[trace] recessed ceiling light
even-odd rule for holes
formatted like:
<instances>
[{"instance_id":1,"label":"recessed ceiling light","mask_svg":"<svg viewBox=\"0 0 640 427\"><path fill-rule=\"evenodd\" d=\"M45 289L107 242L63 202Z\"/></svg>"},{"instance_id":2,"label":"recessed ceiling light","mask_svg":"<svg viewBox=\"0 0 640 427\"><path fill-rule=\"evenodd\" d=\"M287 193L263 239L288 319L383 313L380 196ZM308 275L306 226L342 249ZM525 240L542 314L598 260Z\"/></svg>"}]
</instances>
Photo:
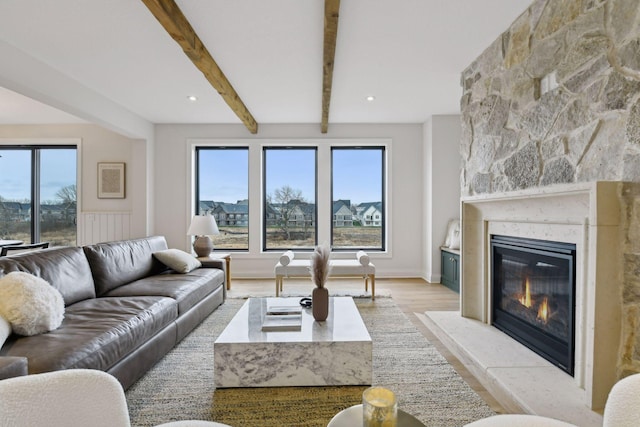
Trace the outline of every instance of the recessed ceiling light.
<instances>
[{"instance_id":1,"label":"recessed ceiling light","mask_svg":"<svg viewBox=\"0 0 640 427\"><path fill-rule=\"evenodd\" d=\"M197 101L198 98L196 96L192 95L191 95L187 97L188 99L189 100L193 102Z\"/></svg>"},{"instance_id":2,"label":"recessed ceiling light","mask_svg":"<svg viewBox=\"0 0 640 427\"><path fill-rule=\"evenodd\" d=\"M366 97L366 100L370 102L374 101L376 99L375 96L371 95L370 95Z\"/></svg>"}]
</instances>

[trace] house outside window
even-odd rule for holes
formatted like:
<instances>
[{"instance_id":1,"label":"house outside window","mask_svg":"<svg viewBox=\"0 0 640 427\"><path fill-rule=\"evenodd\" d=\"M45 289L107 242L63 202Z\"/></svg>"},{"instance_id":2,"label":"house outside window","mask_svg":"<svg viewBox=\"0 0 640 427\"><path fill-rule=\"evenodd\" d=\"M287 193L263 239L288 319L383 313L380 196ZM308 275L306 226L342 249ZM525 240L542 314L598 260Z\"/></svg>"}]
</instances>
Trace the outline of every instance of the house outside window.
<instances>
[{"instance_id":1,"label":"house outside window","mask_svg":"<svg viewBox=\"0 0 640 427\"><path fill-rule=\"evenodd\" d=\"M77 242L77 151L76 146L59 145L25 145L17 146L3 145L0 149L0 239L21 240L27 243L49 242L51 246L75 246Z\"/></svg>"},{"instance_id":2,"label":"house outside window","mask_svg":"<svg viewBox=\"0 0 640 427\"><path fill-rule=\"evenodd\" d=\"M333 217L331 238L333 250L352 250L356 249L385 250L384 200L385 190L385 147L332 147L331 151L332 167L332 191Z\"/></svg>"},{"instance_id":3,"label":"house outside window","mask_svg":"<svg viewBox=\"0 0 640 427\"><path fill-rule=\"evenodd\" d=\"M321 242L328 242L334 251L364 250L386 252L387 218L386 208L387 162L390 151L389 140L379 143L363 140L356 146L352 140L308 140L295 141L269 140L256 144L254 140L208 141L199 140L193 144L194 155L193 172L195 212L214 215L222 234L211 237L217 249L247 251L253 253L290 250L310 251ZM230 187L239 187L243 190L231 197L224 197ZM225 158L227 153L242 152L241 159ZM216 177L209 171L219 171ZM235 244L226 245L229 240ZM254 207L260 206L259 213Z\"/></svg>"},{"instance_id":4,"label":"house outside window","mask_svg":"<svg viewBox=\"0 0 640 427\"><path fill-rule=\"evenodd\" d=\"M273 250L294 249L302 250L311 249L317 244L316 169L317 156L315 147L263 147L263 154L263 198L264 204L263 251Z\"/></svg>"},{"instance_id":5,"label":"house outside window","mask_svg":"<svg viewBox=\"0 0 640 427\"><path fill-rule=\"evenodd\" d=\"M217 222L220 234L211 237L216 249L237 250L249 250L249 225L248 221L249 207L249 176L248 167L249 149L245 147L196 147L196 212L200 215L213 215Z\"/></svg>"}]
</instances>

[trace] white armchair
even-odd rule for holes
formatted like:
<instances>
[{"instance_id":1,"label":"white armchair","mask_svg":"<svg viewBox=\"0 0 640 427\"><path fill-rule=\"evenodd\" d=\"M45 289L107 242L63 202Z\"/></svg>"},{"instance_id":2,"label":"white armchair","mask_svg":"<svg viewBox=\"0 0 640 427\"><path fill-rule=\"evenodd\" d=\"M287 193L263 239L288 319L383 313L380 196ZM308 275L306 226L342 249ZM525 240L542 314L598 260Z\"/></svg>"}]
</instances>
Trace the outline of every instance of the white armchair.
<instances>
[{"instance_id":1,"label":"white armchair","mask_svg":"<svg viewBox=\"0 0 640 427\"><path fill-rule=\"evenodd\" d=\"M71 369L17 377L0 381L0 418L2 426L20 427L35 426L66 427L130 427L130 420L124 392L120 383L112 376L102 371L82 369ZM202 421L179 421L161 425L167 427L192 426L190 427L230 427L224 424Z\"/></svg>"},{"instance_id":2,"label":"white armchair","mask_svg":"<svg viewBox=\"0 0 640 427\"><path fill-rule=\"evenodd\" d=\"M488 417L466 425L465 427L578 427L572 424L553 419L539 416L531 415L509 414L502 414Z\"/></svg>"},{"instance_id":3,"label":"white armchair","mask_svg":"<svg viewBox=\"0 0 640 427\"><path fill-rule=\"evenodd\" d=\"M607 401L605 405L603 420L603 427L632 427L640 425L640 374L634 374L623 379L617 382L611 390Z\"/></svg>"},{"instance_id":4,"label":"white armchair","mask_svg":"<svg viewBox=\"0 0 640 427\"><path fill-rule=\"evenodd\" d=\"M603 427L635 427L640 425L640 374L635 374L621 380L615 384L610 392L605 406L603 420ZM530 415L503 414L482 419L466 425L465 427L576 427L575 425L545 417Z\"/></svg>"}]
</instances>

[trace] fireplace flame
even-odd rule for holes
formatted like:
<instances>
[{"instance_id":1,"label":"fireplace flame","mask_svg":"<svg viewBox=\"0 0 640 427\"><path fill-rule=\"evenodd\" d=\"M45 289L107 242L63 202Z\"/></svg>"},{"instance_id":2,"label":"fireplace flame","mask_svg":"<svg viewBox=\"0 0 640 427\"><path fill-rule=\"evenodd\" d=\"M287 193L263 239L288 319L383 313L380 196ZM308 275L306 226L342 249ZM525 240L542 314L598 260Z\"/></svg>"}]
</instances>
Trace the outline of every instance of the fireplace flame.
<instances>
[{"instance_id":1,"label":"fireplace flame","mask_svg":"<svg viewBox=\"0 0 640 427\"><path fill-rule=\"evenodd\" d=\"M528 308L532 307L530 288L530 282L528 276L525 280L525 294L523 295L519 298L519 302L524 306Z\"/></svg>"},{"instance_id":2,"label":"fireplace flame","mask_svg":"<svg viewBox=\"0 0 640 427\"><path fill-rule=\"evenodd\" d=\"M548 298L544 297L544 299L540 305L538 309L537 321L538 319L544 323L546 323L548 320L549 315Z\"/></svg>"}]
</instances>

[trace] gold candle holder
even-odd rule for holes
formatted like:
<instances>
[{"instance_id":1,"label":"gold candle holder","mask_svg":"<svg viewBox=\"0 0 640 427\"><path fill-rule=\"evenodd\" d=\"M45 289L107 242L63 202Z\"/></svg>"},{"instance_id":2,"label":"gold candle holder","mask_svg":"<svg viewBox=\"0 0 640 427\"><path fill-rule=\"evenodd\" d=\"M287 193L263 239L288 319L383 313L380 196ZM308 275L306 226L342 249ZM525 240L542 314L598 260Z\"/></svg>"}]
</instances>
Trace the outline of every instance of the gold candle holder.
<instances>
[{"instance_id":1,"label":"gold candle holder","mask_svg":"<svg viewBox=\"0 0 640 427\"><path fill-rule=\"evenodd\" d=\"M370 387L363 392L363 427L397 427L397 402L395 394L392 391L382 387Z\"/></svg>"}]
</instances>

